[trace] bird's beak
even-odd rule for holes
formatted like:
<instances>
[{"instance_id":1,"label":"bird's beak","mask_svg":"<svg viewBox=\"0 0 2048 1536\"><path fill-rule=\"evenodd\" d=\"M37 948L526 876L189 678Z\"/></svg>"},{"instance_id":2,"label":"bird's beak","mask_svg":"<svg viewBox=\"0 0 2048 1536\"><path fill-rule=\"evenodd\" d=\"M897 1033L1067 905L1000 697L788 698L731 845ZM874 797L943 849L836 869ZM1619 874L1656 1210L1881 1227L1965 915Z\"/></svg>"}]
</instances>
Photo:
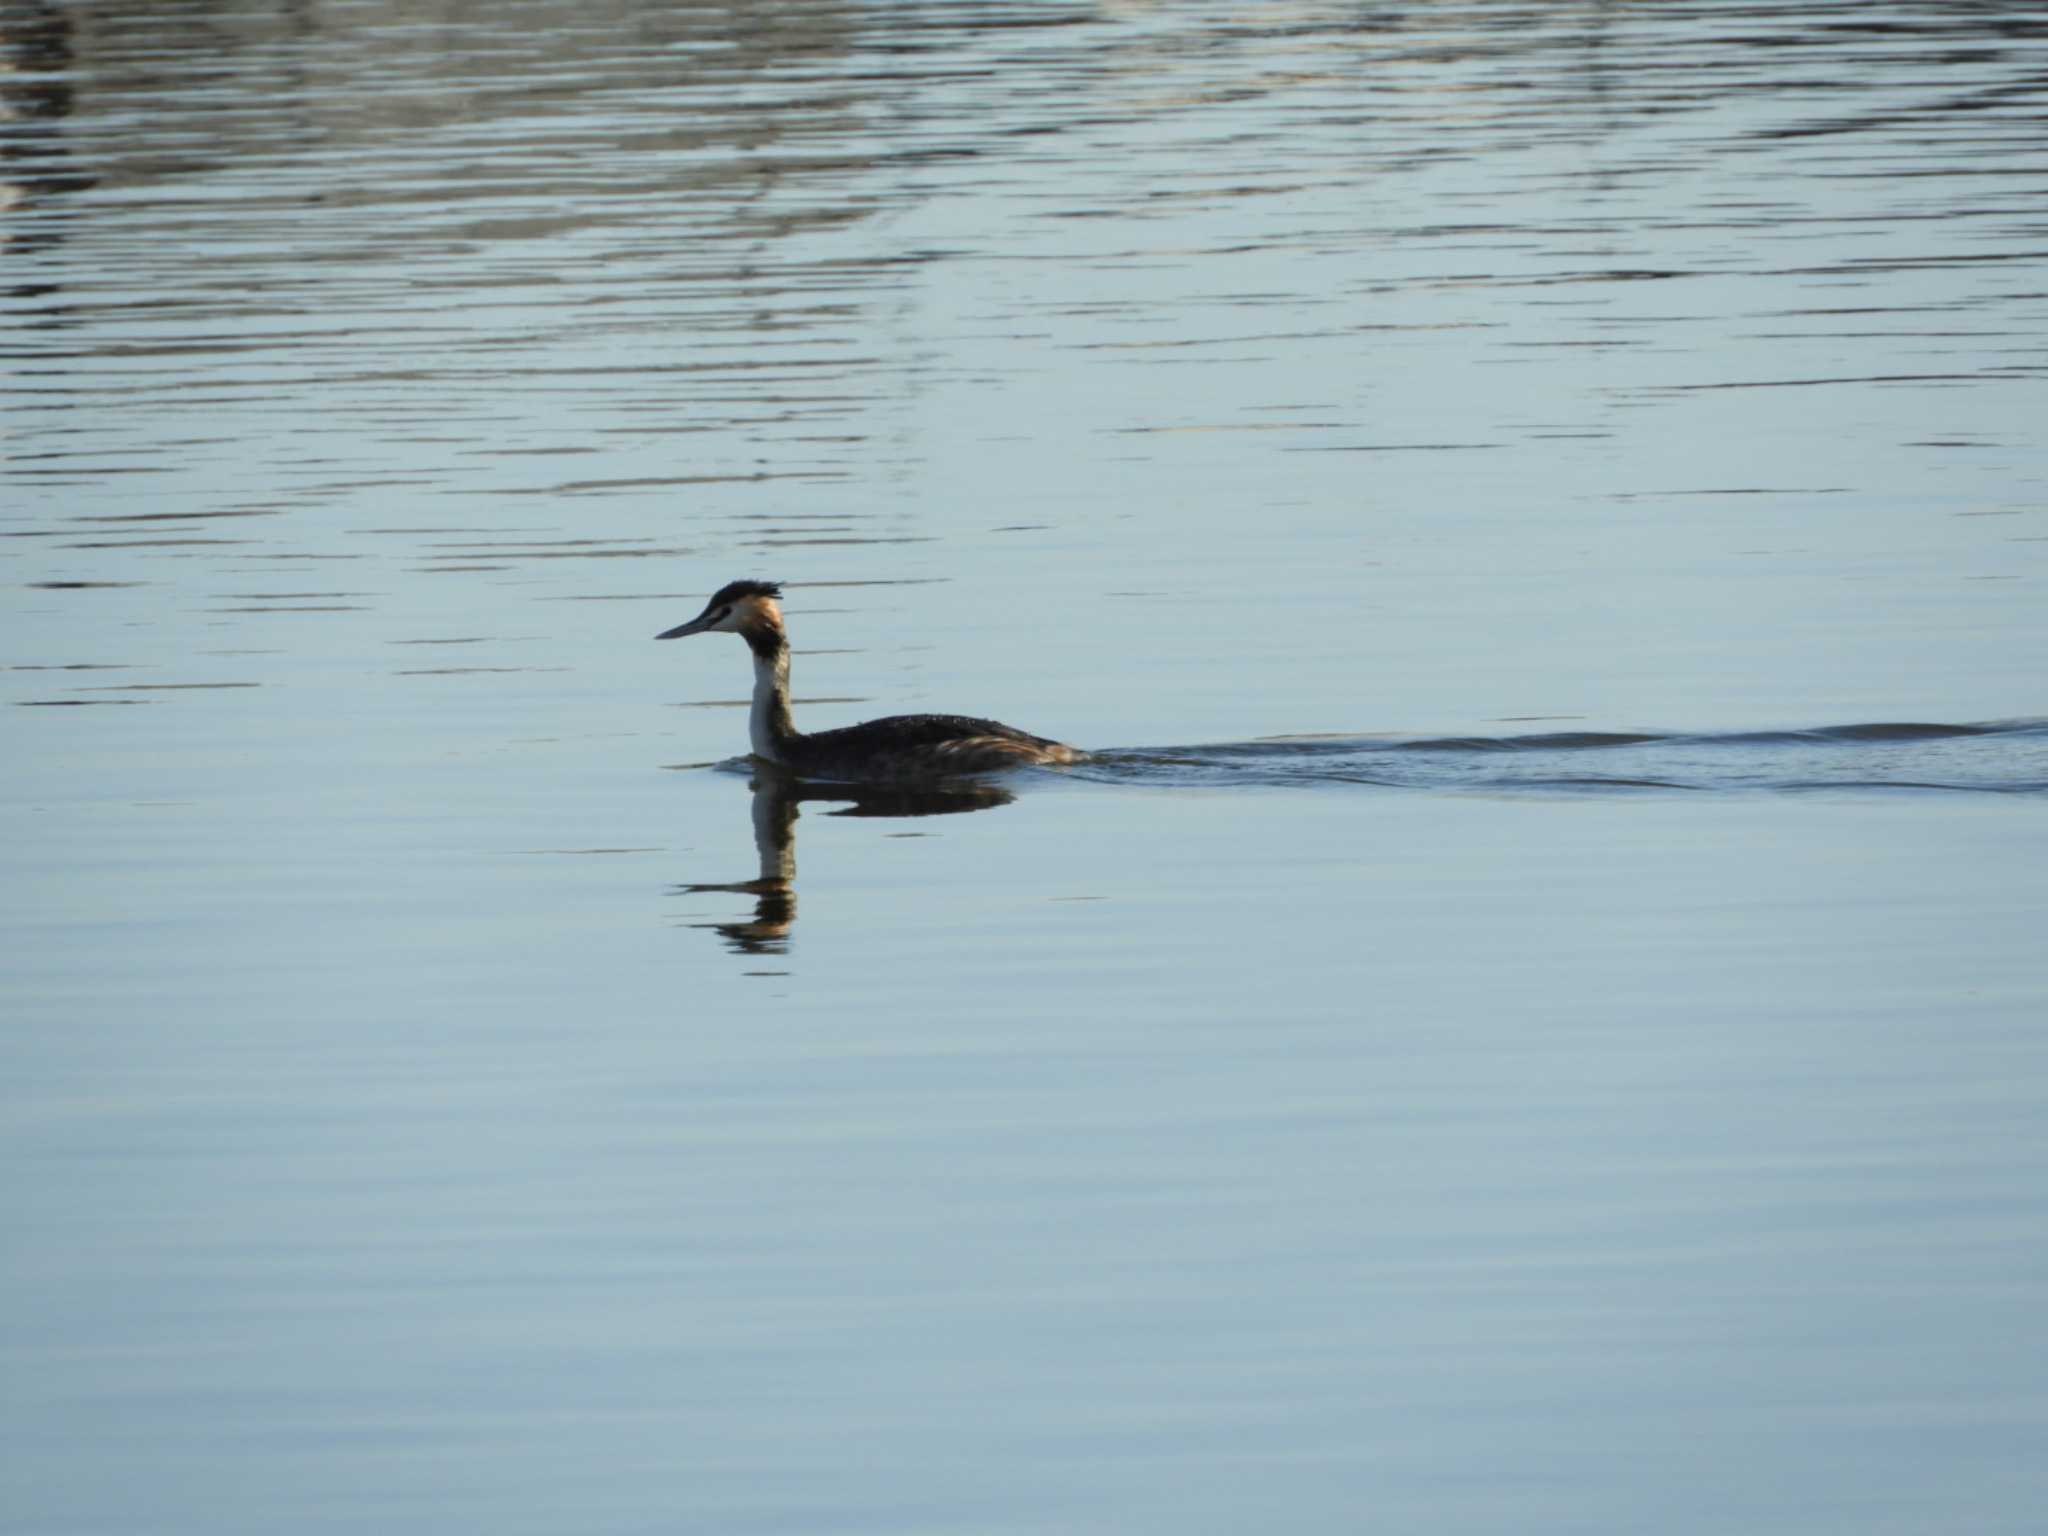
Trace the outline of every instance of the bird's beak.
<instances>
[{"instance_id":1,"label":"bird's beak","mask_svg":"<svg viewBox=\"0 0 2048 1536\"><path fill-rule=\"evenodd\" d=\"M704 631L709 627L710 614L707 612L688 622L658 634L655 638L659 640L668 640L687 636Z\"/></svg>"}]
</instances>

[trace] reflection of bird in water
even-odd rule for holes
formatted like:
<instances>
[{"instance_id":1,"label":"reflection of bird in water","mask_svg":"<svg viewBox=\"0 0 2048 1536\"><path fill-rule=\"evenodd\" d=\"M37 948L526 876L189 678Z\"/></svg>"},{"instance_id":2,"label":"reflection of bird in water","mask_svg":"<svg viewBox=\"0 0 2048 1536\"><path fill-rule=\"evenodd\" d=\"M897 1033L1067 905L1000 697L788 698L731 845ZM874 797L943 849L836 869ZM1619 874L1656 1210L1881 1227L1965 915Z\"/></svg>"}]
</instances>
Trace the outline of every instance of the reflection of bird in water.
<instances>
[{"instance_id":1,"label":"reflection of bird in water","mask_svg":"<svg viewBox=\"0 0 2048 1536\"><path fill-rule=\"evenodd\" d=\"M749 721L751 750L757 758L803 776L874 782L926 781L1029 764L1067 764L1084 756L1073 748L988 719L926 714L894 716L818 733L799 733L792 722L789 691L789 646L778 602L780 586L760 581L735 581L718 590L699 617L655 637L666 640L706 632L738 632L754 653L755 682Z\"/></svg>"},{"instance_id":2,"label":"reflection of bird in water","mask_svg":"<svg viewBox=\"0 0 2048 1536\"><path fill-rule=\"evenodd\" d=\"M794 831L801 801L845 802L833 815L861 817L918 817L988 809L1007 804L1014 798L1008 791L991 785L957 784L941 788L804 785L786 773L766 768L752 780L752 821L759 861L759 878L743 882L685 884L675 888L679 893L730 891L755 895L757 907L751 920L707 924L725 937L735 951L750 954L784 953L796 913Z\"/></svg>"},{"instance_id":3,"label":"reflection of bird in water","mask_svg":"<svg viewBox=\"0 0 2048 1536\"><path fill-rule=\"evenodd\" d=\"M759 878L750 881L723 883L690 883L675 888L684 894L731 890L756 896L756 910L751 920L708 924L723 935L735 951L750 954L783 953L796 911L793 828L798 815L797 797L778 782L779 776L766 776L753 780L752 820L759 861Z\"/></svg>"}]
</instances>

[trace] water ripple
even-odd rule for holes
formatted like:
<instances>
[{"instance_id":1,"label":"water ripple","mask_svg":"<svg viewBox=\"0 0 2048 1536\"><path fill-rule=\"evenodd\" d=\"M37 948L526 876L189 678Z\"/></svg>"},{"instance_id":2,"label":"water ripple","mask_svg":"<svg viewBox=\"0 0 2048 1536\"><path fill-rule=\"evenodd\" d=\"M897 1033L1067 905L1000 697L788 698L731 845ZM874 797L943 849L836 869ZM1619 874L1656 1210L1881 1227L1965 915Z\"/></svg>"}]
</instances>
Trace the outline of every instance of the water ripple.
<instances>
[{"instance_id":1,"label":"water ripple","mask_svg":"<svg viewBox=\"0 0 2048 1536\"><path fill-rule=\"evenodd\" d=\"M1501 737L1408 738L1371 735L1296 737L1193 746L1103 751L1070 772L1086 779L1174 787L1366 785L1427 790L1593 792L1648 790L1804 792L1808 791L1929 790L2024 794L2048 792L2048 718L1966 724L1879 722L1799 729L1719 733L1554 732Z\"/></svg>"}]
</instances>

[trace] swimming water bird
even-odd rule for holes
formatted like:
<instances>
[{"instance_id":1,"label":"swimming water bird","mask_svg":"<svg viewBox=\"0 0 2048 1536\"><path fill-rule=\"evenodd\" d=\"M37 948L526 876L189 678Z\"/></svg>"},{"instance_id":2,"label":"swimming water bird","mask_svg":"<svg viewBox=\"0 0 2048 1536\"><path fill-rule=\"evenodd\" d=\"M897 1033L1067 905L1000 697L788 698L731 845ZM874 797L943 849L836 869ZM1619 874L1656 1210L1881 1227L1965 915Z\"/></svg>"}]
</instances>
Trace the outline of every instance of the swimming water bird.
<instances>
[{"instance_id":1,"label":"swimming water bird","mask_svg":"<svg viewBox=\"0 0 2048 1536\"><path fill-rule=\"evenodd\" d=\"M655 636L663 641L708 632L738 633L753 652L755 679L749 721L752 754L798 775L851 781L884 782L940 778L1033 764L1067 764L1085 756L1073 748L989 719L927 714L893 716L817 733L798 732L792 721L789 690L790 651L779 603L781 588L775 583L739 579L717 590L697 618Z\"/></svg>"}]
</instances>

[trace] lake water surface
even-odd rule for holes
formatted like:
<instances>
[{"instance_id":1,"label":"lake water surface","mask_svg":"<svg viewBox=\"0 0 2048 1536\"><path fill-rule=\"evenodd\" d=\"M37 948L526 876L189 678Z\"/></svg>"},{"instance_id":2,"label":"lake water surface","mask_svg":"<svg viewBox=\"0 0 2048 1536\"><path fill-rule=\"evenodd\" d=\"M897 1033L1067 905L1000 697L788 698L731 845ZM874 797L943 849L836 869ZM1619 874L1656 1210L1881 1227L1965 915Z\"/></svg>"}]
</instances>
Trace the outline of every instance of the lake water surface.
<instances>
[{"instance_id":1,"label":"lake water surface","mask_svg":"<svg viewBox=\"0 0 2048 1536\"><path fill-rule=\"evenodd\" d=\"M2021 1533L2048 1507L2048 1211L2048 10L2025 5L1141 3L58 3L0 0L0 729L0 1158L0 1530L37 1534L792 1532ZM985 713L1093 750L1085 764L926 793L770 783L745 768L746 651L725 636L650 643L737 576L786 582L801 724L914 710Z\"/></svg>"}]
</instances>

